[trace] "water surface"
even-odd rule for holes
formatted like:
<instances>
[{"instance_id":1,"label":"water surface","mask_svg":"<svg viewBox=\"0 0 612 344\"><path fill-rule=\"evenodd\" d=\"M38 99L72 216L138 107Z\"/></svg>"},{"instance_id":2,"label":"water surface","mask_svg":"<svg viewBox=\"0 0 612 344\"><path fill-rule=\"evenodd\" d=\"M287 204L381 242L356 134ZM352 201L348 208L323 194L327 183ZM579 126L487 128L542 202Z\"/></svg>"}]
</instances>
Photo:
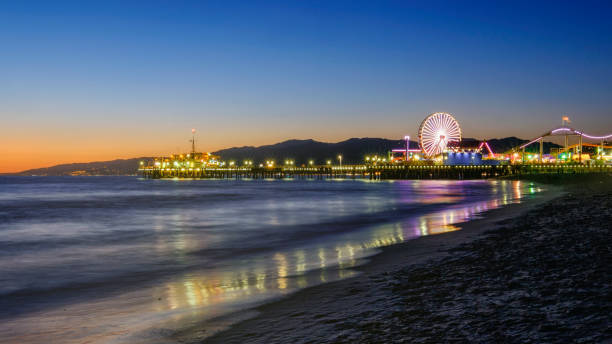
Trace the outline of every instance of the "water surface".
<instances>
[{"instance_id":1,"label":"water surface","mask_svg":"<svg viewBox=\"0 0 612 344\"><path fill-rule=\"evenodd\" d=\"M378 248L426 235L458 230L455 224L472 218L481 212L515 202L538 191L537 187L516 181L372 181L242 180L143 180L133 177L0 177L0 342L31 343L165 343L172 340L179 329L191 326L206 326L208 320L270 300L301 288L351 276L354 272L349 269Z\"/></svg>"}]
</instances>

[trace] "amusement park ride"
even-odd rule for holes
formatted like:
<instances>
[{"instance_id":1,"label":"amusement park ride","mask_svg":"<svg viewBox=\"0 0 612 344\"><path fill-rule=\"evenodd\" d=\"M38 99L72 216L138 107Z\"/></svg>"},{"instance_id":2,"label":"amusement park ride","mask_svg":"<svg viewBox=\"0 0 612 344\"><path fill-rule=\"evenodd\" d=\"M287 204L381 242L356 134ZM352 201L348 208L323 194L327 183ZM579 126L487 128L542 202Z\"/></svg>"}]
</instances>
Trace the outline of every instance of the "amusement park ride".
<instances>
[{"instance_id":1,"label":"amusement park ride","mask_svg":"<svg viewBox=\"0 0 612 344\"><path fill-rule=\"evenodd\" d=\"M469 147L462 143L462 133L458 122L452 115L448 113L439 112L431 114L424 119L418 129L418 139L419 149L409 149L409 136L405 136L406 142L406 149L393 149L392 152L401 155L393 157L392 161L397 162L407 162L413 160L427 160L440 163L452 165L466 164L470 165L482 163L482 156L483 148L487 148L487 159L495 159L496 155L486 141L478 142L477 146Z\"/></svg>"},{"instance_id":2,"label":"amusement park ride","mask_svg":"<svg viewBox=\"0 0 612 344\"><path fill-rule=\"evenodd\" d=\"M462 134L461 129L457 121L451 114L439 112L431 114L424 119L418 130L418 139L419 149L409 149L409 136L405 136L406 148L392 149L393 155L392 162L407 162L413 160L427 160L447 165L468 165L481 164L492 165L512 163L561 163L576 162L580 163L592 160L603 163L607 161L612 161L612 153L605 151L612 149L612 145L607 145L606 140L611 139L612 135L596 136L568 127L569 117L563 117L562 126L545 133L534 139L507 152L494 153L487 141L480 141L477 146L470 147L462 143ZM544 138L551 136L565 136L563 148L551 149L551 154L544 154ZM541 145L538 154L528 154L525 148L537 142ZM591 155L583 153L583 147L595 147L595 153ZM570 137L578 137L578 144L569 145ZM584 143L583 140L597 140L598 144ZM482 158L485 152L487 157Z\"/></svg>"},{"instance_id":3,"label":"amusement park ride","mask_svg":"<svg viewBox=\"0 0 612 344\"><path fill-rule=\"evenodd\" d=\"M456 150L461 141L461 130L459 125L455 118L449 113L438 112L431 114L424 119L421 124L418 131L418 139L419 149L409 149L409 136L405 136L406 144L406 149L393 149L391 153L401 153L401 156L393 156L392 162L398 162L414 160L435 160L440 161L440 157L449 151Z\"/></svg>"},{"instance_id":4,"label":"amusement park ride","mask_svg":"<svg viewBox=\"0 0 612 344\"><path fill-rule=\"evenodd\" d=\"M592 159L591 155L583 153L583 147L593 147L597 149L594 155L595 160L607 161L612 160L612 155L606 153L606 149L612 149L612 146L606 144L606 140L612 138L612 134L601 136L590 135L578 130L565 126L568 117L564 117L563 126L549 131L534 139L518 147L522 150L521 155L524 162L526 155L525 148L539 141L540 150L536 160L540 163L547 161L576 161L580 162L587 161ZM547 157L543 154L543 138L552 136L564 136L564 144L562 149L558 149ZM569 139L572 137L578 137L578 143L569 146ZM587 139L599 141L599 144L586 143L582 142Z\"/></svg>"}]
</instances>

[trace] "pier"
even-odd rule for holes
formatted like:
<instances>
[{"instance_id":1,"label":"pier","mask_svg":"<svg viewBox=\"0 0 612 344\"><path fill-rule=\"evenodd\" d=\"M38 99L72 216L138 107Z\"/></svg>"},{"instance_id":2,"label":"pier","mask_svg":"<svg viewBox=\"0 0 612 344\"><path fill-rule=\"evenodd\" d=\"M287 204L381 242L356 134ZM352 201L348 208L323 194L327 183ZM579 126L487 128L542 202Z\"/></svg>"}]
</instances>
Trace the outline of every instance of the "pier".
<instances>
[{"instance_id":1,"label":"pier","mask_svg":"<svg viewBox=\"0 0 612 344\"><path fill-rule=\"evenodd\" d=\"M337 154L337 165L332 163L336 161L328 158L325 165L317 165L313 158L298 157L298 164L294 158L285 159L284 165L276 164L274 156L264 161L260 156L246 157L241 164L227 156L224 162L222 157L211 153L196 152L195 141L195 129L192 129L191 152L156 158L152 161L141 161L139 171L143 177L150 179L181 178L198 179L359 179L382 180L421 179L452 179L521 178L535 175L554 176L612 173L612 152L606 151L612 146L606 141L612 138L612 134L596 136L566 126L570 119L563 116L562 127L550 130L536 138L497 155L487 141L468 140L466 146L461 143L461 130L457 121L451 114L439 112L428 115L420 125L418 136L419 149L410 149L410 136L405 136L405 147L392 149L386 153L366 154L363 160L352 158L349 165L343 164L343 154ZM544 138L550 136L564 136L565 144L545 155L544 149ZM539 152L534 154L527 152L526 147L539 142ZM574 146L569 144L570 135L578 137L578 143ZM585 154L583 147L595 148L593 154ZM583 143L586 139L598 141L598 144Z\"/></svg>"},{"instance_id":2,"label":"pier","mask_svg":"<svg viewBox=\"0 0 612 344\"><path fill-rule=\"evenodd\" d=\"M358 179L381 180L406 179L482 179L498 177L520 177L538 174L585 174L612 173L612 165L574 165L540 164L498 165L468 165L460 166L438 165L393 165L356 165L334 166L292 167L215 167L193 168L169 168L143 167L138 170L143 177L151 179L176 178L203 179Z\"/></svg>"}]
</instances>

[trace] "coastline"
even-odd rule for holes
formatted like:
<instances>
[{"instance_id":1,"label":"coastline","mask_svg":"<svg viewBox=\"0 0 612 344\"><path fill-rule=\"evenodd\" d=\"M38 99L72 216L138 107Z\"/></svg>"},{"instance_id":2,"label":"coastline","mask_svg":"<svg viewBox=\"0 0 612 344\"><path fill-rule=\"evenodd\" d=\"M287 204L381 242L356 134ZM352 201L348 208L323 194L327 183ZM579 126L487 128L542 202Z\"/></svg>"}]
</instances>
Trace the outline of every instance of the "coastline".
<instances>
[{"instance_id":1,"label":"coastline","mask_svg":"<svg viewBox=\"0 0 612 344\"><path fill-rule=\"evenodd\" d=\"M358 272L356 276L303 289L281 299L256 307L251 310L224 317L229 318L240 319L228 328L212 334L206 332L201 328L195 328L179 333L174 337L181 342L226 343L239 343L243 342L260 343L278 342L327 341L337 342L355 340L360 338L342 338L348 330L342 329L344 321L361 312L374 313L384 304L384 294L389 287L385 283L391 273L431 262L437 262L452 255L451 250L456 247L470 243L482 237L485 233L505 226L526 213L563 196L566 192L555 186L549 185L547 190L533 198L482 213L480 218L456 224L461 230L441 234L422 237L402 243L381 248L381 252L364 260L364 264L351 269ZM381 307L392 309L398 306L392 303Z\"/></svg>"}]
</instances>

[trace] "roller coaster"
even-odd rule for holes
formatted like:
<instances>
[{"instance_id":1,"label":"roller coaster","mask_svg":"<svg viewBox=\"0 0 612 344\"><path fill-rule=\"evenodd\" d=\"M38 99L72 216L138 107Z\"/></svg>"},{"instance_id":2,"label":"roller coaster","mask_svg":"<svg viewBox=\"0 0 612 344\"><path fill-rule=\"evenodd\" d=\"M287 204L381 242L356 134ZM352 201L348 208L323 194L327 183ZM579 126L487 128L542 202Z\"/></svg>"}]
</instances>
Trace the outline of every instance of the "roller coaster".
<instances>
[{"instance_id":1,"label":"roller coaster","mask_svg":"<svg viewBox=\"0 0 612 344\"><path fill-rule=\"evenodd\" d=\"M584 146L597 147L601 148L602 152L606 148L612 148L612 146L604 145L605 141L612 138L612 134L600 136L587 134L582 131L567 127L560 127L549 131L530 141L516 148L521 149L524 157L525 155L525 148L537 142L540 144L540 153L538 156L540 162L542 162L543 152L543 141L545 137L554 136L565 136L564 147L560 152L566 152L573 149L576 153L580 162L582 162L582 151ZM578 136L579 140L578 144L569 145L569 138ZM583 138L600 141L599 145L587 143L583 143Z\"/></svg>"}]
</instances>

